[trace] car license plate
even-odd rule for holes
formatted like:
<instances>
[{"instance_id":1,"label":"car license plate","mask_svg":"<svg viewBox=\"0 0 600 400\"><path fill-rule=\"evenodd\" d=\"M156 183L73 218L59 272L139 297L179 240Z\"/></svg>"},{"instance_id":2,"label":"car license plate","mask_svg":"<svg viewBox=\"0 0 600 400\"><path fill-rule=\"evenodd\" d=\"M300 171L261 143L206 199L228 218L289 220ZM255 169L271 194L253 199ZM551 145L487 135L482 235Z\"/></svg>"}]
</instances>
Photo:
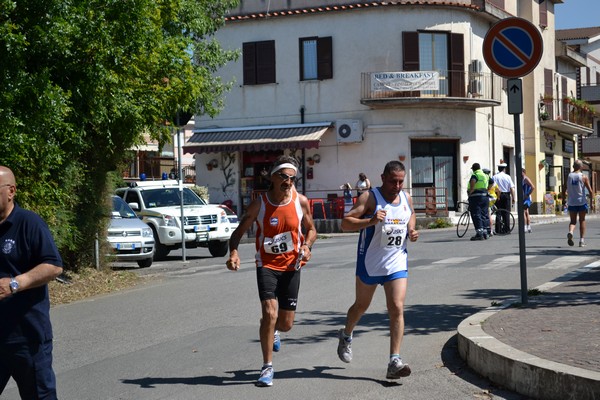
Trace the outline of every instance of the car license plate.
<instances>
[{"instance_id":1,"label":"car license plate","mask_svg":"<svg viewBox=\"0 0 600 400\"><path fill-rule=\"evenodd\" d=\"M208 225L197 225L195 226L194 227L194 232L206 232L210 230L210 226Z\"/></svg>"},{"instance_id":2,"label":"car license plate","mask_svg":"<svg viewBox=\"0 0 600 400\"><path fill-rule=\"evenodd\" d=\"M117 243L116 248L118 250L131 250L136 248L135 243Z\"/></svg>"},{"instance_id":3,"label":"car license plate","mask_svg":"<svg viewBox=\"0 0 600 400\"><path fill-rule=\"evenodd\" d=\"M206 232L202 233L197 233L196 240L198 242L207 241L208 239L208 233Z\"/></svg>"}]
</instances>

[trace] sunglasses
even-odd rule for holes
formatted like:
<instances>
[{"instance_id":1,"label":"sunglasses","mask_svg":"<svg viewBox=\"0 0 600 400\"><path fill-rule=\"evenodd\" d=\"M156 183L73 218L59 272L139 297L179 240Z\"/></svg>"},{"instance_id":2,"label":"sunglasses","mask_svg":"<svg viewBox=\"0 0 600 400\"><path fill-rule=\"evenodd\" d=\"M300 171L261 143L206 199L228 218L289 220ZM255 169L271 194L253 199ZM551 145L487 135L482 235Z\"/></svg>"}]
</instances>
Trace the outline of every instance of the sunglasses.
<instances>
[{"instance_id":1,"label":"sunglasses","mask_svg":"<svg viewBox=\"0 0 600 400\"><path fill-rule=\"evenodd\" d=\"M295 175L288 175L282 172L277 172L276 175L278 175L281 179L285 181L289 180L293 183L296 182L297 178Z\"/></svg>"}]
</instances>

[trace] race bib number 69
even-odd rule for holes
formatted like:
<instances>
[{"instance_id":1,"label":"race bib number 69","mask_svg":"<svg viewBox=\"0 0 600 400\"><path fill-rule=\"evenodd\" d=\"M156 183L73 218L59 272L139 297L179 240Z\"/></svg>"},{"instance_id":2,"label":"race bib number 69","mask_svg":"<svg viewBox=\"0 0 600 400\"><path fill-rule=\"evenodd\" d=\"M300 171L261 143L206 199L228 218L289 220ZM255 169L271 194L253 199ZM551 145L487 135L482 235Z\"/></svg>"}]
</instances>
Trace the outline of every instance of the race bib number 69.
<instances>
[{"instance_id":1,"label":"race bib number 69","mask_svg":"<svg viewBox=\"0 0 600 400\"><path fill-rule=\"evenodd\" d=\"M294 246L291 232L288 231L277 235L272 238L265 238L263 244L264 249L266 253L273 254L277 254L290 252L294 250Z\"/></svg>"}]
</instances>

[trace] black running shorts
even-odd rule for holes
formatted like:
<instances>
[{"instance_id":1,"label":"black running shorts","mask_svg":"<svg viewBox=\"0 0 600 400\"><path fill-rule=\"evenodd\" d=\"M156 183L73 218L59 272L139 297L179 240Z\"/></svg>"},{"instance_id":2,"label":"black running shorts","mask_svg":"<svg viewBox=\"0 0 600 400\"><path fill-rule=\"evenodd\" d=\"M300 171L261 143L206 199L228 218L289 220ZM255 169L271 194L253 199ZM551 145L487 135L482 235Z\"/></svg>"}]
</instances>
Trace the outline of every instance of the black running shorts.
<instances>
[{"instance_id":1,"label":"black running shorts","mask_svg":"<svg viewBox=\"0 0 600 400\"><path fill-rule=\"evenodd\" d=\"M295 271L277 271L263 267L257 267L257 280L259 296L261 301L273 299L277 299L279 304L280 309L295 311L296 309L300 283L300 276L301 270Z\"/></svg>"}]
</instances>

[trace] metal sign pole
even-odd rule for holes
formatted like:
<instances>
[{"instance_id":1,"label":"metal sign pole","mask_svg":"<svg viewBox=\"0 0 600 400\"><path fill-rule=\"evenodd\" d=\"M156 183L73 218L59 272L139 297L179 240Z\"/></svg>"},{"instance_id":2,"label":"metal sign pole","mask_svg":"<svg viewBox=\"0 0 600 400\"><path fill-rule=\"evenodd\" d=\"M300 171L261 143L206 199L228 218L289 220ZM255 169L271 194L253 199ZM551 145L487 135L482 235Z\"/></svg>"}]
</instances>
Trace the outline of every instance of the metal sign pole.
<instances>
[{"instance_id":1,"label":"metal sign pole","mask_svg":"<svg viewBox=\"0 0 600 400\"><path fill-rule=\"evenodd\" d=\"M522 153L520 123L520 117L523 111L522 92L522 79L508 79L508 110L509 114L513 114L514 119L515 149L516 181L517 206L518 220L519 251L520 259L521 297L521 303L524 305L528 303L528 290L527 279L526 256L524 221L524 206L523 202L524 198L523 190L522 161Z\"/></svg>"},{"instance_id":2,"label":"metal sign pole","mask_svg":"<svg viewBox=\"0 0 600 400\"><path fill-rule=\"evenodd\" d=\"M182 261L186 262L186 250L184 212L183 186L182 165L182 142L181 137L182 131L178 125L177 130L178 154L178 175L179 181L180 203L180 207L181 213L180 217L181 227L181 233L182 239L181 243L182 249Z\"/></svg>"},{"instance_id":3,"label":"metal sign pole","mask_svg":"<svg viewBox=\"0 0 600 400\"><path fill-rule=\"evenodd\" d=\"M524 305L528 303L528 289L527 278L526 255L525 235L524 224L524 206L523 202L524 198L523 192L522 159L521 141L520 124L520 114L515 114L514 117L515 143L515 148L516 158L515 162L516 166L516 189L517 197L518 227L519 243L520 265L521 291L521 303Z\"/></svg>"}]
</instances>

